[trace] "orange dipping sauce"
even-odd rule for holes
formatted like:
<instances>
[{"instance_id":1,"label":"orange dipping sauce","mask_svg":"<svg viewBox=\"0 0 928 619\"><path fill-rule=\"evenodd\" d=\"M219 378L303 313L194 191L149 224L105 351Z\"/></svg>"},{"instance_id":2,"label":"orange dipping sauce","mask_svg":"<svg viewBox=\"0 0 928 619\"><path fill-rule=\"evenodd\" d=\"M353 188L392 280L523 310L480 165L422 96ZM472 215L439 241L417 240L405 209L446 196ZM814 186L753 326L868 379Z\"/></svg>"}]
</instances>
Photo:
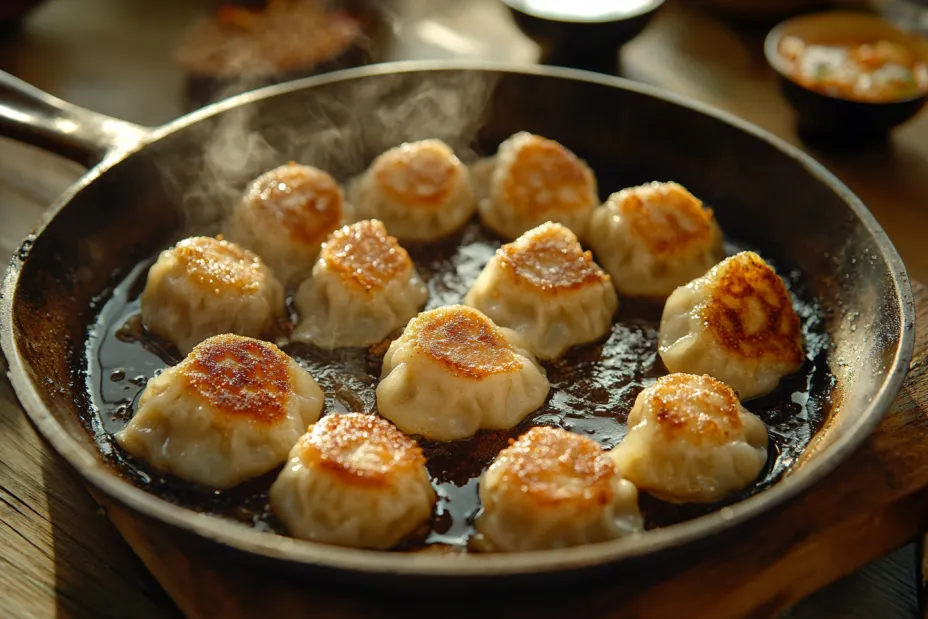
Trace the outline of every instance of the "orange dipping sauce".
<instances>
[{"instance_id":1,"label":"orange dipping sauce","mask_svg":"<svg viewBox=\"0 0 928 619\"><path fill-rule=\"evenodd\" d=\"M809 44L794 36L786 36L779 42L778 52L788 63L790 77L797 83L811 90L830 96L866 102L884 103L915 98L928 92L928 67L911 51L898 43L882 40L872 42L835 45Z\"/></svg>"}]
</instances>

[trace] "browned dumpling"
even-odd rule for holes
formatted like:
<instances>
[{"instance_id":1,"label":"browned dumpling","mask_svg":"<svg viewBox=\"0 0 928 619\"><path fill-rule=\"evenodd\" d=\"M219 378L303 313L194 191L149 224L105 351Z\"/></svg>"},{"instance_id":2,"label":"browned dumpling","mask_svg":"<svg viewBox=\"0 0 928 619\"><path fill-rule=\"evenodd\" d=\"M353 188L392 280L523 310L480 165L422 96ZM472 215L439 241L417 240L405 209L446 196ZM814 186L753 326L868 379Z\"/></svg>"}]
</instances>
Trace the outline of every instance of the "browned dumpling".
<instances>
[{"instance_id":1,"label":"browned dumpling","mask_svg":"<svg viewBox=\"0 0 928 619\"><path fill-rule=\"evenodd\" d=\"M521 551L560 548L610 540L643 530L643 520L639 511L636 486L626 480L605 451L593 440L564 430L548 427L534 427L502 451L481 479L479 489L483 509L475 525L490 549L500 551Z\"/></svg>"},{"instance_id":2,"label":"browned dumpling","mask_svg":"<svg viewBox=\"0 0 928 619\"><path fill-rule=\"evenodd\" d=\"M139 401L138 410L125 428L116 434L117 441L129 454L146 462L157 471L210 487L227 488L268 472L283 462L307 426L319 419L324 401L323 394L311 375L273 344L240 336L226 334L210 338L199 344L182 362L149 381Z\"/></svg>"},{"instance_id":3,"label":"browned dumpling","mask_svg":"<svg viewBox=\"0 0 928 619\"><path fill-rule=\"evenodd\" d=\"M293 536L322 543L364 548L390 549L430 519L436 499L425 466L425 460L418 446L386 420L366 413L329 414L311 427L292 449L287 463L270 490L270 503L274 512Z\"/></svg>"},{"instance_id":4,"label":"browned dumpling","mask_svg":"<svg viewBox=\"0 0 928 619\"><path fill-rule=\"evenodd\" d=\"M721 262L704 276L676 290L667 300L662 317L659 336L659 352L669 371L711 375L733 387L743 400L768 393L776 387L781 378L798 370L804 360L800 322L792 304L792 299L783 281L767 263L754 252L742 252Z\"/></svg>"},{"instance_id":5,"label":"browned dumpling","mask_svg":"<svg viewBox=\"0 0 928 619\"><path fill-rule=\"evenodd\" d=\"M377 389L377 405L379 412L405 432L445 441L467 438L480 429L504 429L512 427L543 404L550 387L543 369L537 364L531 353L525 350L517 333L497 326L487 316L472 308L458 305L445 307L421 313L407 325L401 337L391 344L384 359L382 377Z\"/></svg>"},{"instance_id":6,"label":"browned dumpling","mask_svg":"<svg viewBox=\"0 0 928 619\"><path fill-rule=\"evenodd\" d=\"M656 182L616 192L592 214L588 237L591 247L612 278L616 289L621 293L635 296L666 297L678 287L704 274L723 257L723 237L712 211L678 183L660 183Z\"/></svg>"},{"instance_id":7,"label":"browned dumpling","mask_svg":"<svg viewBox=\"0 0 928 619\"><path fill-rule=\"evenodd\" d=\"M342 225L344 200L341 188L331 175L314 167L291 162L267 172L256 178L245 191L241 201L233 212L226 228L227 237L257 253L274 271L284 284L296 284L309 276L321 244L331 232Z\"/></svg>"},{"instance_id":8,"label":"browned dumpling","mask_svg":"<svg viewBox=\"0 0 928 619\"><path fill-rule=\"evenodd\" d=\"M252 337L259 337L271 330L275 321L284 311L284 288L258 256L232 243L208 237L192 237L179 242L173 248L163 251L149 271L145 288L141 296L141 315L144 326L153 333L174 343L182 354L187 354L199 343L210 336L231 333Z\"/></svg>"},{"instance_id":9,"label":"browned dumpling","mask_svg":"<svg viewBox=\"0 0 928 619\"><path fill-rule=\"evenodd\" d=\"M590 215L599 202L595 176L586 163L558 142L525 132L521 132L512 136L500 145L496 156L475 166L475 180L478 190L478 212L483 223L506 239L514 239L529 230L549 221L563 224L579 236L584 236Z\"/></svg>"},{"instance_id":10,"label":"browned dumpling","mask_svg":"<svg viewBox=\"0 0 928 619\"><path fill-rule=\"evenodd\" d=\"M349 190L353 220L376 219L382 220L390 232L402 241L430 241L446 236L463 226L475 211L476 203L469 170L460 161L449 146L440 140L433 139L403 144L387 151L378 157Z\"/></svg>"},{"instance_id":11,"label":"browned dumpling","mask_svg":"<svg viewBox=\"0 0 928 619\"><path fill-rule=\"evenodd\" d=\"M768 436L766 428L759 418L742 407L733 389L711 377L686 374L670 374L640 393L628 418L628 433L619 445L612 450L611 456L625 476L639 488L667 501L709 503L719 501L731 492L742 489L755 480L766 463Z\"/></svg>"},{"instance_id":12,"label":"browned dumpling","mask_svg":"<svg viewBox=\"0 0 928 619\"><path fill-rule=\"evenodd\" d=\"M295 298L300 321L294 332L293 338L325 348L372 345L381 341L394 331L402 327L418 313L428 296L427 289L420 279L408 254L376 219L347 226L333 233L323 245L311 278L301 285Z\"/></svg>"},{"instance_id":13,"label":"browned dumpling","mask_svg":"<svg viewBox=\"0 0 928 619\"><path fill-rule=\"evenodd\" d=\"M539 358L550 359L561 355L572 346L597 340L609 331L612 318L619 304L609 276L593 262L590 252L584 252L575 234L562 225L549 222L527 232L512 243L502 246L480 274L465 298L465 303L479 309L498 324L519 331L529 349Z\"/></svg>"}]
</instances>

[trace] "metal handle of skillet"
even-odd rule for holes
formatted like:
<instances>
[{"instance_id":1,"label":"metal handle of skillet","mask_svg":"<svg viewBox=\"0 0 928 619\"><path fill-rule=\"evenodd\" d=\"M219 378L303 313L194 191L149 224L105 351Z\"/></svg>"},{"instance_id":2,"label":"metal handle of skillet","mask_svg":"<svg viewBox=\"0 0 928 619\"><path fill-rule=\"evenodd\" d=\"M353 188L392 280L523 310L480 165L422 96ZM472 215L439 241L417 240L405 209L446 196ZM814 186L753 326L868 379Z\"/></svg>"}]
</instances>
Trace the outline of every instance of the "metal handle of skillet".
<instances>
[{"instance_id":1,"label":"metal handle of skillet","mask_svg":"<svg viewBox=\"0 0 928 619\"><path fill-rule=\"evenodd\" d=\"M0 135L31 144L73 160L89 167L96 165L116 153L123 153L134 148L147 140L150 130L144 127L106 116L65 102L5 72L0 71Z\"/></svg>"}]
</instances>

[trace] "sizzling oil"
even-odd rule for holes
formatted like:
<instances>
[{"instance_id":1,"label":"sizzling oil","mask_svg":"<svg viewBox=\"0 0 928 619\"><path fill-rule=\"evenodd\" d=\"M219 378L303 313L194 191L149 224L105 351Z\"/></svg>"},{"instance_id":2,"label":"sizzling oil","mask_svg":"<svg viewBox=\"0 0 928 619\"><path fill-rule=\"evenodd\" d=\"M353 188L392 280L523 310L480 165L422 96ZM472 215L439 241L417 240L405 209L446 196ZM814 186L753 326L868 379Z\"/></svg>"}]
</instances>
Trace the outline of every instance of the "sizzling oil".
<instances>
[{"instance_id":1,"label":"sizzling oil","mask_svg":"<svg viewBox=\"0 0 928 619\"><path fill-rule=\"evenodd\" d=\"M545 405L516 427L507 431L482 431L471 439L447 443L420 439L439 500L431 524L403 545L403 549L418 549L425 545L465 548L473 531L473 520L479 508L477 479L508 441L534 425L552 425L586 435L610 449L625 436L627 415L638 393L666 371L656 350L662 305L623 298L609 334L596 344L578 347L554 362L543 362L552 388ZM178 505L247 523L263 530L285 532L268 507L268 491L277 471L227 491L215 491L159 474L122 452L112 436L129 421L147 381L181 359L174 348L148 335L140 324L138 299L151 261L136 266L113 290L88 333L86 348L86 380L92 406L87 422L103 452L130 481ZM825 364L828 344L821 307L804 286L799 271L779 270L792 293L805 335L807 361L798 372L782 381L775 392L746 404L765 421L771 436L769 462L756 483L720 504L677 506L642 494L641 507L649 529L690 519L737 501L772 484L788 470L820 426L834 381ZM302 344L287 344L283 348L311 373L326 393L325 414L352 411L376 412L375 391L386 346L325 351ZM501 242L474 221L452 238L436 244L407 247L431 294L426 309L460 302ZM743 248L729 243L729 254Z\"/></svg>"}]
</instances>

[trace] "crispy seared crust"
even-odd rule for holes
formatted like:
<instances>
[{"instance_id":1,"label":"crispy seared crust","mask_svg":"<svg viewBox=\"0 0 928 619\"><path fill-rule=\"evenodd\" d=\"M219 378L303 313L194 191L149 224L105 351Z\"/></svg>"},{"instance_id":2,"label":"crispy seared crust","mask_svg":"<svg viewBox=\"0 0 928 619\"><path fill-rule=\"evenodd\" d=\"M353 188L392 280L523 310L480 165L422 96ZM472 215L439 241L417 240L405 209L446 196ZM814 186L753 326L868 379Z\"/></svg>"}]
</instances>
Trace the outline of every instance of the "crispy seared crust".
<instances>
[{"instance_id":1,"label":"crispy seared crust","mask_svg":"<svg viewBox=\"0 0 928 619\"><path fill-rule=\"evenodd\" d=\"M615 204L620 215L628 219L633 234L643 242L650 251L656 254L680 254L709 247L719 242L717 230L713 223L713 210L703 207L702 202L680 185L674 182L662 183L657 182L622 190L609 199Z\"/></svg>"},{"instance_id":2,"label":"crispy seared crust","mask_svg":"<svg viewBox=\"0 0 928 619\"><path fill-rule=\"evenodd\" d=\"M648 388L646 396L655 421L666 439L670 441L682 439L694 443L722 444L730 440L733 433L740 431L743 425L740 416L740 404L736 394L730 387L708 375L695 375L678 373L662 377L655 384Z\"/></svg>"},{"instance_id":3,"label":"crispy seared crust","mask_svg":"<svg viewBox=\"0 0 928 619\"><path fill-rule=\"evenodd\" d=\"M742 252L719 266L711 297L703 309L703 317L719 345L733 356L748 359L762 359L792 364L798 367L803 360L799 319L793 308L791 297L782 280L770 266L754 252Z\"/></svg>"},{"instance_id":4,"label":"crispy seared crust","mask_svg":"<svg viewBox=\"0 0 928 619\"><path fill-rule=\"evenodd\" d=\"M575 155L558 142L535 135L526 135L521 140L503 183L503 197L512 208L520 212L533 213L552 211L569 211L580 208L586 208L597 201L595 180L590 169Z\"/></svg>"},{"instance_id":5,"label":"crispy seared crust","mask_svg":"<svg viewBox=\"0 0 928 619\"><path fill-rule=\"evenodd\" d=\"M391 487L397 480L397 476L425 466L425 459L417 443L406 436L386 420L372 415L360 413L331 414L318 421L300 440L300 458L306 465L323 469L344 483L369 487Z\"/></svg>"},{"instance_id":6,"label":"crispy seared crust","mask_svg":"<svg viewBox=\"0 0 928 619\"><path fill-rule=\"evenodd\" d=\"M552 506L568 501L574 503L582 502L594 505L605 505L613 499L613 480L617 473L613 462L599 444L588 438L558 428L546 427L534 427L513 442L498 455L492 466L501 470L501 478L507 482L505 486L526 496L541 506Z\"/></svg>"},{"instance_id":7,"label":"crispy seared crust","mask_svg":"<svg viewBox=\"0 0 928 619\"><path fill-rule=\"evenodd\" d=\"M446 203L458 180L464 172L464 167L449 147L438 140L425 140L420 142L408 143L389 150L377 158L371 166L371 172L377 186L391 199L411 207L426 208L436 208Z\"/></svg>"},{"instance_id":8,"label":"crispy seared crust","mask_svg":"<svg viewBox=\"0 0 928 619\"><path fill-rule=\"evenodd\" d=\"M171 250L179 263L185 270L189 277L191 283L216 295L228 292L236 292L242 294L252 294L259 290L262 278L261 273L263 264L257 255L233 243L209 237L193 237L181 241Z\"/></svg>"},{"instance_id":9,"label":"crispy seared crust","mask_svg":"<svg viewBox=\"0 0 928 619\"><path fill-rule=\"evenodd\" d=\"M421 313L409 323L406 330L414 336L417 350L443 366L454 375L479 380L491 375L515 371L522 368L512 347L500 333L497 326L482 313L472 308L458 305L445 307Z\"/></svg>"},{"instance_id":10,"label":"crispy seared crust","mask_svg":"<svg viewBox=\"0 0 928 619\"><path fill-rule=\"evenodd\" d=\"M365 291L379 290L396 277L412 268L412 263L406 250L402 248L394 237L388 235L385 226L378 220L366 220L342 228L332 233L322 247L319 258L325 261L329 269L349 284Z\"/></svg>"},{"instance_id":11,"label":"crispy seared crust","mask_svg":"<svg viewBox=\"0 0 928 619\"><path fill-rule=\"evenodd\" d=\"M340 187L331 175L315 168L291 163L267 172L256 179L249 188L247 199L262 216L278 220L283 228L287 230L292 241L309 246L318 246L339 224L342 218L343 195Z\"/></svg>"},{"instance_id":12,"label":"crispy seared crust","mask_svg":"<svg viewBox=\"0 0 928 619\"><path fill-rule=\"evenodd\" d=\"M587 285L610 281L610 277L594 263L591 252L583 250L573 232L559 224L549 222L527 232L514 242L502 246L497 253L500 267L516 283L552 296L562 292L579 289Z\"/></svg>"},{"instance_id":13,"label":"crispy seared crust","mask_svg":"<svg viewBox=\"0 0 928 619\"><path fill-rule=\"evenodd\" d=\"M286 416L286 406L292 390L289 359L286 354L270 343L231 334L226 334L212 337L197 345L179 367L186 382L186 387L211 406L217 413L238 418L245 418L263 424L273 424Z\"/></svg>"}]
</instances>

